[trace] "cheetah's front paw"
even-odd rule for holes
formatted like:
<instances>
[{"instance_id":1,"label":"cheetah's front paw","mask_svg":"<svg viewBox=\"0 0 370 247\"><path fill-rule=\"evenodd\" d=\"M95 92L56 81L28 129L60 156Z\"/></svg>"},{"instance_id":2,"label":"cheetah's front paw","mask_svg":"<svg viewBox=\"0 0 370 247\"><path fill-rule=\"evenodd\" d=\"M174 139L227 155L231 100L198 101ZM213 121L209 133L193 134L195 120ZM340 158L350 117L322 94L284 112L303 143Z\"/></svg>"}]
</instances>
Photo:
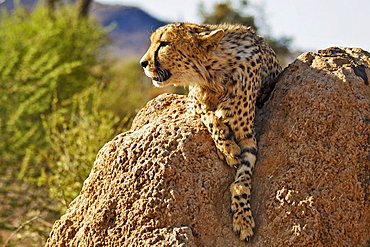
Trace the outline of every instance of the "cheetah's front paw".
<instances>
[{"instance_id":1,"label":"cheetah's front paw","mask_svg":"<svg viewBox=\"0 0 370 247\"><path fill-rule=\"evenodd\" d=\"M234 231L238 234L241 240L249 241L253 235L253 229L255 225L250 205L250 191L248 187L243 185L239 180L231 185L232 200L231 203L231 210L233 214L233 227Z\"/></svg>"},{"instance_id":2,"label":"cheetah's front paw","mask_svg":"<svg viewBox=\"0 0 370 247\"><path fill-rule=\"evenodd\" d=\"M218 154L221 159L225 159L225 160L229 166L234 167L232 166L236 166L241 163L240 151L240 147L238 145L230 144L229 142L229 145L225 145L222 150L224 151L221 151L218 147Z\"/></svg>"},{"instance_id":3,"label":"cheetah's front paw","mask_svg":"<svg viewBox=\"0 0 370 247\"><path fill-rule=\"evenodd\" d=\"M252 215L243 213L239 214L239 213L243 211L238 211L234 213L233 218L233 229L239 236L241 240L243 240L250 241L250 240L253 235L253 229L255 225Z\"/></svg>"}]
</instances>

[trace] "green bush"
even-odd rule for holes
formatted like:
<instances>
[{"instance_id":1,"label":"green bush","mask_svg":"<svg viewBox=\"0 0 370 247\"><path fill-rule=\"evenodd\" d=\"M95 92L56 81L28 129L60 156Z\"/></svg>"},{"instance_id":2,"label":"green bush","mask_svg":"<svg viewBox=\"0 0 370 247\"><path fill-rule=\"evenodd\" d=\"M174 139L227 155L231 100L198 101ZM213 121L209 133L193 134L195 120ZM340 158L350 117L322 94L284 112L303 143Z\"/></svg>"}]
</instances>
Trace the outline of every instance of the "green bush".
<instances>
[{"instance_id":1,"label":"green bush","mask_svg":"<svg viewBox=\"0 0 370 247\"><path fill-rule=\"evenodd\" d=\"M1 162L2 168L8 168L17 171L22 164L29 163L34 165L29 167L27 174L33 177L39 176L41 171L40 167L48 148L48 144L41 123L41 117L49 115L55 111L72 106L72 97L87 89L100 83L99 76L94 72L99 65L98 56L99 49L105 41L105 35L102 29L93 21L82 21L76 18L75 11L69 6L56 11L54 17L50 17L47 10L39 5L31 14L19 6L13 14L1 13L0 28L0 121L2 143L0 147Z\"/></svg>"},{"instance_id":2,"label":"green bush","mask_svg":"<svg viewBox=\"0 0 370 247\"><path fill-rule=\"evenodd\" d=\"M116 133L117 129L120 129L128 122L129 118L121 119L110 112L99 110L98 107L100 105L97 87L75 97L70 112L58 111L43 119L43 124L50 147L49 156L47 157L48 171L44 173L45 175L40 177L41 181L47 183L49 190L51 196L59 201L60 209L64 210L68 205L78 194L84 181L88 175L97 154L102 145L112 138Z\"/></svg>"},{"instance_id":3,"label":"green bush","mask_svg":"<svg viewBox=\"0 0 370 247\"><path fill-rule=\"evenodd\" d=\"M83 181L88 175L99 148L116 134L124 130L130 119L129 111L125 111L125 115L118 115L105 106L102 96L109 86L107 79L112 79L109 69L112 64L102 55L102 47L107 41L105 31L92 19L78 19L75 8L68 6L60 7L51 16L45 7L39 6L31 13L18 6L14 13L1 12L0 17L0 186L0 195L3 203L0 207L0 230L16 233L9 243L17 245L19 239L29 244L34 243L38 245L44 242L50 228L50 224L65 210L66 206L80 191ZM0 245L4 241L0 233ZM26 224L19 228L19 222Z\"/></svg>"},{"instance_id":4,"label":"green bush","mask_svg":"<svg viewBox=\"0 0 370 247\"><path fill-rule=\"evenodd\" d=\"M76 11L70 6L60 7L51 17L46 8L39 6L31 13L18 6L13 14L2 12L0 20L0 173L11 180L18 179L36 184L49 191L49 196L57 200L55 206L60 210L77 195L92 166L96 153L102 145L123 129L126 117L120 117L107 110L100 107L101 90L106 86L104 80L107 76L104 71L110 64L104 60L101 51L107 39L104 31L94 20L77 18Z\"/></svg>"}]
</instances>

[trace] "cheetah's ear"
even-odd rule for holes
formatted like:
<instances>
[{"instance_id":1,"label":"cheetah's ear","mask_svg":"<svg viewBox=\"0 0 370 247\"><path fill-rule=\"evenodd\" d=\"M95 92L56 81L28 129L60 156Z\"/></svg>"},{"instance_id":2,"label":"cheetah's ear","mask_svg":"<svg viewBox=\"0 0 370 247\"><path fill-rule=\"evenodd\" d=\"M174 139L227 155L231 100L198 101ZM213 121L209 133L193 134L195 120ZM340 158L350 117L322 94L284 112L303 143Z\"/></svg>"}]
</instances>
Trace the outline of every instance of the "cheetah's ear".
<instances>
[{"instance_id":1,"label":"cheetah's ear","mask_svg":"<svg viewBox=\"0 0 370 247\"><path fill-rule=\"evenodd\" d=\"M211 33L205 32L199 33L198 37L202 44L208 46L216 46L224 36L224 30L222 29L216 29L216 30L209 32Z\"/></svg>"}]
</instances>

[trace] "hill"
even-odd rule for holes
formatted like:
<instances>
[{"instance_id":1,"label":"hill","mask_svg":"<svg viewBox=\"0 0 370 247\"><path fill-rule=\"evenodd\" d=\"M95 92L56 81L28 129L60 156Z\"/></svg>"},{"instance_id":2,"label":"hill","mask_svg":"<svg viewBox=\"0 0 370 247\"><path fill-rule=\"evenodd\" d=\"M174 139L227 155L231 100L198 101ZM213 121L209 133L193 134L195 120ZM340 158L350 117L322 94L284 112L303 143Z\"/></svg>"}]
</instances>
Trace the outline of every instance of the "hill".
<instances>
[{"instance_id":1,"label":"hill","mask_svg":"<svg viewBox=\"0 0 370 247\"><path fill-rule=\"evenodd\" d=\"M135 56L144 54L149 45L149 35L157 28L167 23L157 19L140 9L136 7L117 5L110 5L98 3L94 3L91 9L91 15L95 16L100 21L103 26L107 27L113 25L114 29L110 34L113 43L110 49L113 54L121 54L123 56Z\"/></svg>"}]
</instances>

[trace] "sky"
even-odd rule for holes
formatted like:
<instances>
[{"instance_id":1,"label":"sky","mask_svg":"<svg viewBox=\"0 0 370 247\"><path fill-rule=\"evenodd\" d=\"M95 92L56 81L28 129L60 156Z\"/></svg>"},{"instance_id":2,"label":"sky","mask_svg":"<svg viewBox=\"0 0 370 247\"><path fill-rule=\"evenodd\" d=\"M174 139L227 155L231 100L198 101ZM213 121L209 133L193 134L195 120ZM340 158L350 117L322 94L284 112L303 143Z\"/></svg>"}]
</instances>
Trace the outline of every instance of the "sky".
<instances>
[{"instance_id":1,"label":"sky","mask_svg":"<svg viewBox=\"0 0 370 247\"><path fill-rule=\"evenodd\" d=\"M370 0L248 0L254 10L263 10L264 22L269 27L269 31L274 37L287 36L293 38L293 48L305 51L314 51L332 46L341 46L360 47L370 52ZM198 10L202 1L207 10L215 3L220 2L220 0L97 0L104 3L121 4L139 7L153 16L162 20L173 22L177 21L199 23L200 21ZM230 1L237 3L240 1Z\"/></svg>"}]
</instances>

